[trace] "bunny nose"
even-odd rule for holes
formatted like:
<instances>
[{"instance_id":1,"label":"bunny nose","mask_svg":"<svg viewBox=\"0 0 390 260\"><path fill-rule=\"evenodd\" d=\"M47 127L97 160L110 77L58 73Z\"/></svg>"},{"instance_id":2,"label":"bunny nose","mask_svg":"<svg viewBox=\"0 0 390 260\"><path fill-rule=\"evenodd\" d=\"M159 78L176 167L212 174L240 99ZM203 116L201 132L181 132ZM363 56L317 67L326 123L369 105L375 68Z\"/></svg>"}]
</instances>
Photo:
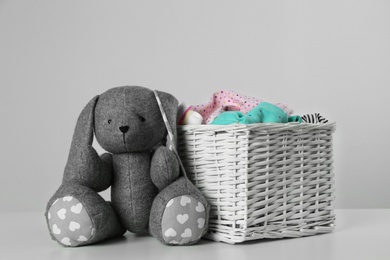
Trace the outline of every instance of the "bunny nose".
<instances>
[{"instance_id":1,"label":"bunny nose","mask_svg":"<svg viewBox=\"0 0 390 260\"><path fill-rule=\"evenodd\" d=\"M119 129L123 134L127 132L129 130L129 126L122 126L120 127L119 128Z\"/></svg>"}]
</instances>

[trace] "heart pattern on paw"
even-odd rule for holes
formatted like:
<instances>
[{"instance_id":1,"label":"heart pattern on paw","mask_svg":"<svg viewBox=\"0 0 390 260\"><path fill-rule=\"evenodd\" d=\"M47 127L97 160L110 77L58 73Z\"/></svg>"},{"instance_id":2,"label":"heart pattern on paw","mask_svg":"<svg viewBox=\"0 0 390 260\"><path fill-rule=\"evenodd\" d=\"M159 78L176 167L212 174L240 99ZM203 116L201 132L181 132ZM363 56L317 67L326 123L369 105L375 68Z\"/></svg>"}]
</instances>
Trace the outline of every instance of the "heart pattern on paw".
<instances>
[{"instance_id":1,"label":"heart pattern on paw","mask_svg":"<svg viewBox=\"0 0 390 260\"><path fill-rule=\"evenodd\" d=\"M76 222L72 221L71 221L69 225L69 229L70 231L74 231L80 228L80 224Z\"/></svg>"},{"instance_id":2,"label":"heart pattern on paw","mask_svg":"<svg viewBox=\"0 0 390 260\"><path fill-rule=\"evenodd\" d=\"M175 237L177 234L177 232L172 228L170 228L163 234L167 237Z\"/></svg>"},{"instance_id":3,"label":"heart pattern on paw","mask_svg":"<svg viewBox=\"0 0 390 260\"><path fill-rule=\"evenodd\" d=\"M55 223L52 228L53 235L54 234L58 235L61 234L61 231Z\"/></svg>"},{"instance_id":4,"label":"heart pattern on paw","mask_svg":"<svg viewBox=\"0 0 390 260\"><path fill-rule=\"evenodd\" d=\"M70 196L65 196L64 198L63 196L63 201L70 201L74 198Z\"/></svg>"},{"instance_id":5,"label":"heart pattern on paw","mask_svg":"<svg viewBox=\"0 0 390 260\"><path fill-rule=\"evenodd\" d=\"M191 229L187 228L184 233L181 234L182 239L183 238L187 238L192 236L192 232Z\"/></svg>"},{"instance_id":6,"label":"heart pattern on paw","mask_svg":"<svg viewBox=\"0 0 390 260\"><path fill-rule=\"evenodd\" d=\"M72 245L70 241L70 238L66 237L65 236L62 240L61 238L61 243L68 246Z\"/></svg>"},{"instance_id":7,"label":"heart pattern on paw","mask_svg":"<svg viewBox=\"0 0 390 260\"><path fill-rule=\"evenodd\" d=\"M177 219L180 224L184 224L188 219L189 218L188 214L179 214L178 216L177 214Z\"/></svg>"},{"instance_id":8,"label":"heart pattern on paw","mask_svg":"<svg viewBox=\"0 0 390 260\"><path fill-rule=\"evenodd\" d=\"M79 239L78 237L77 241L82 242L89 240L87 238L83 236L79 236Z\"/></svg>"},{"instance_id":9,"label":"heart pattern on paw","mask_svg":"<svg viewBox=\"0 0 390 260\"><path fill-rule=\"evenodd\" d=\"M199 218L197 221L198 225L198 229L199 227L200 229L204 227L205 221L205 219L203 218Z\"/></svg>"},{"instance_id":10,"label":"heart pattern on paw","mask_svg":"<svg viewBox=\"0 0 390 260\"><path fill-rule=\"evenodd\" d=\"M94 229L93 224L85 208L82 203L76 198L72 196L66 196L56 200L51 206L48 211L47 215L47 219L49 224L50 230L55 239L64 245L69 246L77 246L90 240L93 235Z\"/></svg>"},{"instance_id":11,"label":"heart pattern on paw","mask_svg":"<svg viewBox=\"0 0 390 260\"><path fill-rule=\"evenodd\" d=\"M204 205L200 202L198 202L198 204L196 208L195 208L197 212L203 212L205 209Z\"/></svg>"},{"instance_id":12,"label":"heart pattern on paw","mask_svg":"<svg viewBox=\"0 0 390 260\"><path fill-rule=\"evenodd\" d=\"M172 205L174 201L174 199L172 199L167 203L166 207L168 207Z\"/></svg>"},{"instance_id":13,"label":"heart pattern on paw","mask_svg":"<svg viewBox=\"0 0 390 260\"><path fill-rule=\"evenodd\" d=\"M181 206L185 206L192 201L191 200L190 198L186 196L182 196L180 202Z\"/></svg>"},{"instance_id":14,"label":"heart pattern on paw","mask_svg":"<svg viewBox=\"0 0 390 260\"><path fill-rule=\"evenodd\" d=\"M182 195L169 200L164 210L161 226L164 241L169 244L175 245L177 244L181 245L190 243L199 239L205 232L207 227L206 222L206 213L205 206L199 201L193 197L188 195Z\"/></svg>"},{"instance_id":15,"label":"heart pattern on paw","mask_svg":"<svg viewBox=\"0 0 390 260\"><path fill-rule=\"evenodd\" d=\"M62 220L64 220L66 218L65 213L66 215L66 210L67 209L63 208L58 211L57 212L58 217Z\"/></svg>"},{"instance_id":16,"label":"heart pattern on paw","mask_svg":"<svg viewBox=\"0 0 390 260\"><path fill-rule=\"evenodd\" d=\"M81 212L82 208L82 204L80 203L79 203L76 205L71 207L71 211L76 214L79 214Z\"/></svg>"}]
</instances>

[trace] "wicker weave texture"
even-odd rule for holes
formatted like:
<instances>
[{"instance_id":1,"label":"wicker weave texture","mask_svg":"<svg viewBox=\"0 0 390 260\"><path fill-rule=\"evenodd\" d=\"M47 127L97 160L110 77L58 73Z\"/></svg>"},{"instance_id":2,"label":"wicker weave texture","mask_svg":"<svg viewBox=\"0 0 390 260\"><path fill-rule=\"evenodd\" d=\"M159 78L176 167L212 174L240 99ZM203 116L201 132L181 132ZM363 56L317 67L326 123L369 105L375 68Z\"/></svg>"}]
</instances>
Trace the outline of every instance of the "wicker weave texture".
<instances>
[{"instance_id":1,"label":"wicker weave texture","mask_svg":"<svg viewBox=\"0 0 390 260\"><path fill-rule=\"evenodd\" d=\"M305 124L290 123L286 124L264 124L217 126L207 125L178 127L178 150L189 179L198 187L211 204L210 224L207 238L233 244L255 239L270 238L298 237L330 232L334 229L334 177L333 170L332 137L335 127L335 123L319 124Z\"/></svg>"}]
</instances>

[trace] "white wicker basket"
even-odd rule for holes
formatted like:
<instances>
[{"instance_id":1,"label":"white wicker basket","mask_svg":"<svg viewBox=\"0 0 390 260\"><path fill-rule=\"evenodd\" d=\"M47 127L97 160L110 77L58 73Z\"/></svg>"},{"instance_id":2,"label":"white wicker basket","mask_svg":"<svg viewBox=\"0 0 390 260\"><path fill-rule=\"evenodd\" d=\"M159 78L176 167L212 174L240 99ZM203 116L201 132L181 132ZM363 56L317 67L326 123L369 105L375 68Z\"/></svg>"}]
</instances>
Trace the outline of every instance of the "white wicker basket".
<instances>
[{"instance_id":1,"label":"white wicker basket","mask_svg":"<svg viewBox=\"0 0 390 260\"><path fill-rule=\"evenodd\" d=\"M334 183L332 145L332 134L335 128L335 123L319 124L307 124L289 123L287 124L263 124L216 126L212 125L187 125L178 127L178 151L189 178L206 197L211 205L209 228L206 238L233 244L255 239L270 238L298 237L330 232L334 229Z\"/></svg>"}]
</instances>

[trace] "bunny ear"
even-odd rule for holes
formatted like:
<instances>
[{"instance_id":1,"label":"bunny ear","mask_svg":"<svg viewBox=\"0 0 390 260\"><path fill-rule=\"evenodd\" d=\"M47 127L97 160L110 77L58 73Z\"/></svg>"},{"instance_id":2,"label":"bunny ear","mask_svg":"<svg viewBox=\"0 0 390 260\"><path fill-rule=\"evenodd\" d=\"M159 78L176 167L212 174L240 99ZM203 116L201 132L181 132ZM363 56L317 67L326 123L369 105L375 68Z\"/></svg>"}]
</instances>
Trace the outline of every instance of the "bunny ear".
<instances>
[{"instance_id":1,"label":"bunny ear","mask_svg":"<svg viewBox=\"0 0 390 260\"><path fill-rule=\"evenodd\" d=\"M163 92L159 91L155 91L156 97L159 104L162 108L161 112L163 116L164 121L166 119L170 127L171 128L167 130L172 132L172 137L171 139L168 135L167 141L172 140L174 144L172 145L176 146L177 142L176 120L177 116L178 105L178 101L175 97L170 94ZM167 144L168 148L171 144Z\"/></svg>"},{"instance_id":2,"label":"bunny ear","mask_svg":"<svg viewBox=\"0 0 390 260\"><path fill-rule=\"evenodd\" d=\"M70 153L74 153L76 149L82 148L86 146L91 146L93 141L94 121L94 112L97 101L100 96L97 95L86 105L80 114L78 118L76 126L74 131Z\"/></svg>"}]
</instances>

